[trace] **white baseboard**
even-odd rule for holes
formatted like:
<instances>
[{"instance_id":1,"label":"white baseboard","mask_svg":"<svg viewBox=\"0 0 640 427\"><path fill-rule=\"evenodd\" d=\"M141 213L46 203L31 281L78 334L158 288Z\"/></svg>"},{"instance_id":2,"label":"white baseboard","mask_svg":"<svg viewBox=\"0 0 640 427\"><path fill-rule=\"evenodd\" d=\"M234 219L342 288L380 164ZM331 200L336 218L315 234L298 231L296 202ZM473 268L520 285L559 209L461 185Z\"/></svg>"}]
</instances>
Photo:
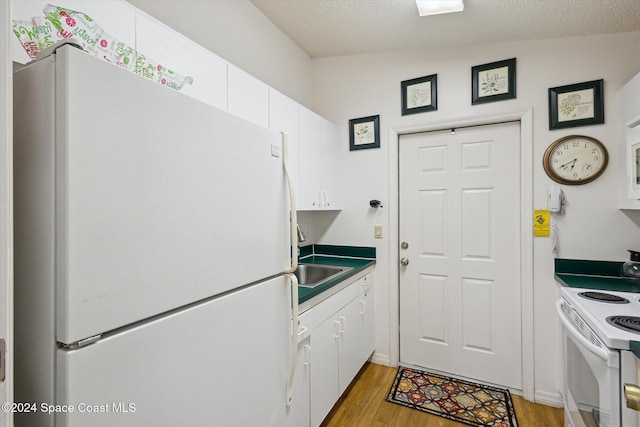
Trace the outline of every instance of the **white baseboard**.
<instances>
[{"instance_id":1,"label":"white baseboard","mask_svg":"<svg viewBox=\"0 0 640 427\"><path fill-rule=\"evenodd\" d=\"M376 351L371 357L370 360L373 364L374 363L387 366L392 366L390 363L390 359L389 355L381 354Z\"/></svg>"},{"instance_id":2,"label":"white baseboard","mask_svg":"<svg viewBox=\"0 0 640 427\"><path fill-rule=\"evenodd\" d=\"M553 393L541 391L535 391L534 395L534 399L535 403L537 403L553 407L560 408L564 407L562 396L558 393Z\"/></svg>"}]
</instances>

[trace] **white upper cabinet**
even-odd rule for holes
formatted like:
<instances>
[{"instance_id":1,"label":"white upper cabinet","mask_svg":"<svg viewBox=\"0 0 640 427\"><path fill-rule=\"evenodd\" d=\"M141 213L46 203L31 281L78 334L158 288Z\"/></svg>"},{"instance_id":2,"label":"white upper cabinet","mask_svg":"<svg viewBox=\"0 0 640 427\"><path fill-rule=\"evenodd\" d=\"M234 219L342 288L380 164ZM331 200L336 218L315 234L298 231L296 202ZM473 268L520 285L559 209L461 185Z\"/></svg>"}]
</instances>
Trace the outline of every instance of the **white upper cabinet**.
<instances>
[{"instance_id":1,"label":"white upper cabinet","mask_svg":"<svg viewBox=\"0 0 640 427\"><path fill-rule=\"evenodd\" d=\"M621 168L620 176L621 181L620 186L621 194L619 206L622 209L640 209L640 171L639 167L640 161L640 72L619 90L618 97L618 125L620 130L619 157L620 164L625 166Z\"/></svg>"},{"instance_id":2,"label":"white upper cabinet","mask_svg":"<svg viewBox=\"0 0 640 427\"><path fill-rule=\"evenodd\" d=\"M274 89L269 89L269 128L277 131L286 133L288 141L288 168L292 178L296 195L299 191L299 117L299 104Z\"/></svg>"},{"instance_id":3,"label":"white upper cabinet","mask_svg":"<svg viewBox=\"0 0 640 427\"><path fill-rule=\"evenodd\" d=\"M155 63L184 77L191 77L192 83L185 83L180 90L181 93L245 119L265 128L286 132L288 136L288 163L297 197L297 210L340 210L342 206L341 187L343 176L339 153L341 148L339 128L332 123L277 91L239 68L231 64L154 18L123 0L58 0L56 5L87 14L112 37L126 44ZM27 21L36 16L44 16L42 9L50 2L46 0L32 0L28 1L12 0L12 15L14 19ZM16 62L25 63L31 61L15 36L13 57Z\"/></svg>"},{"instance_id":4,"label":"white upper cabinet","mask_svg":"<svg viewBox=\"0 0 640 427\"><path fill-rule=\"evenodd\" d=\"M269 128L269 87L259 80L233 65L228 64L228 112L243 118L266 128Z\"/></svg>"},{"instance_id":5,"label":"white upper cabinet","mask_svg":"<svg viewBox=\"0 0 640 427\"><path fill-rule=\"evenodd\" d=\"M298 210L340 210L342 206L342 197L340 189L340 185L342 178L342 168L339 157L339 129L332 123L308 109L300 106L300 170L298 204Z\"/></svg>"},{"instance_id":6,"label":"white upper cabinet","mask_svg":"<svg viewBox=\"0 0 640 427\"><path fill-rule=\"evenodd\" d=\"M155 62L185 77L189 75L193 80L192 84L185 83L180 92L226 111L227 97L227 64L224 60L167 26L143 13L139 12L136 15L136 37L137 41L136 50Z\"/></svg>"}]
</instances>

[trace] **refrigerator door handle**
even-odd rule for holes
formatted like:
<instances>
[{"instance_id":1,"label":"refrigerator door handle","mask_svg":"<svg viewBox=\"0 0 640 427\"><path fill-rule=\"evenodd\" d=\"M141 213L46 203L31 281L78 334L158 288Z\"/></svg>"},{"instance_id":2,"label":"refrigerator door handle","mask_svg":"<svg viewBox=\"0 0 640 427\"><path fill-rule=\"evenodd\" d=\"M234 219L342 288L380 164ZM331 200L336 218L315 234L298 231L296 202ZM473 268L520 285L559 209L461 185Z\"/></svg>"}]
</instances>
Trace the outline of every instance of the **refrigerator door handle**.
<instances>
[{"instance_id":1,"label":"refrigerator door handle","mask_svg":"<svg viewBox=\"0 0 640 427\"><path fill-rule=\"evenodd\" d=\"M291 340L291 356L289 370L289 379L288 379L286 392L287 398L287 406L290 406L292 402L293 384L297 362L298 353L297 348L298 350L298 306L297 302L298 296L298 281L296 276L291 273L286 273L285 276L291 283L292 307Z\"/></svg>"},{"instance_id":2,"label":"refrigerator door handle","mask_svg":"<svg viewBox=\"0 0 640 427\"><path fill-rule=\"evenodd\" d=\"M290 268L284 271L285 275L289 280L291 284L292 329L291 330L291 357L289 371L289 379L287 385L287 406L290 406L292 402L292 390L297 361L297 330L299 318L298 314L298 279L293 273L297 269L298 263L297 255L298 237L297 231L298 229L294 187L292 179L288 167L288 136L286 132L282 132L283 163L285 176L288 184L290 201L290 238L291 246L290 250L291 264Z\"/></svg>"},{"instance_id":3,"label":"refrigerator door handle","mask_svg":"<svg viewBox=\"0 0 640 427\"><path fill-rule=\"evenodd\" d=\"M298 263L297 254L298 238L298 234L297 232L298 228L295 195L292 178L288 166L288 136L286 132L281 132L282 136L283 156L284 173L288 184L290 203L290 233L291 251L290 249L291 264L290 268L285 271L285 273L292 273L297 269Z\"/></svg>"}]
</instances>

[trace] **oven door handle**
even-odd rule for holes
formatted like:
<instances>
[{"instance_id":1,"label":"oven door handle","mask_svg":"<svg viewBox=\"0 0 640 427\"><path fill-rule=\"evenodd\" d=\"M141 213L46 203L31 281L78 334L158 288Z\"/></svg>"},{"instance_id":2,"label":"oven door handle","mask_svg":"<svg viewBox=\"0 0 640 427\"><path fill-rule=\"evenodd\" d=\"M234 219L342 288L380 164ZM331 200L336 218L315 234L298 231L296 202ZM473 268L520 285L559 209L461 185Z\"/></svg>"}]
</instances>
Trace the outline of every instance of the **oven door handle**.
<instances>
[{"instance_id":1,"label":"oven door handle","mask_svg":"<svg viewBox=\"0 0 640 427\"><path fill-rule=\"evenodd\" d=\"M560 319L567 330L570 334L592 353L607 362L608 366L610 362L608 352L604 349L596 346L583 336L577 328L567 319L565 314L562 309L559 299L556 303L556 308L558 312Z\"/></svg>"}]
</instances>

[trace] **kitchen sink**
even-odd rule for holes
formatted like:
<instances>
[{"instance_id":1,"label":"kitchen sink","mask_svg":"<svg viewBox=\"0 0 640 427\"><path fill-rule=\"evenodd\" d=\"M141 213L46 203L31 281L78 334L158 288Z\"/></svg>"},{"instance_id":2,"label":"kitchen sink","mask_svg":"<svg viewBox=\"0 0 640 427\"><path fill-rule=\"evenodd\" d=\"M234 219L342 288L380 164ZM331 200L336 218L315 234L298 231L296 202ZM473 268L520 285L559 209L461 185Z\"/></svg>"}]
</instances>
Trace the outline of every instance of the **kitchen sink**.
<instances>
[{"instance_id":1,"label":"kitchen sink","mask_svg":"<svg viewBox=\"0 0 640 427\"><path fill-rule=\"evenodd\" d=\"M298 279L299 285L300 286L312 288L322 284L328 280L342 273L352 269L352 267L342 267L325 265L311 264L299 264L294 273Z\"/></svg>"}]
</instances>

